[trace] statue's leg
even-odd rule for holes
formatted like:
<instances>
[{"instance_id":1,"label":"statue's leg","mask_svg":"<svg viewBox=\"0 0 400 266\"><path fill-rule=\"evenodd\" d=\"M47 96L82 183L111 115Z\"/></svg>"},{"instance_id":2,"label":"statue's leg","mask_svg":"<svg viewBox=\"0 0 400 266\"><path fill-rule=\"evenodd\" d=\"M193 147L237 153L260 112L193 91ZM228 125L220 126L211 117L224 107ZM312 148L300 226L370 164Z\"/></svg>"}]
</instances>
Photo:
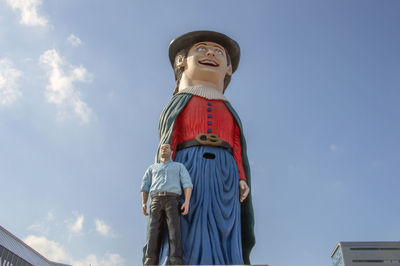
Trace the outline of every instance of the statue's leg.
<instances>
[{"instance_id":1,"label":"statue's leg","mask_svg":"<svg viewBox=\"0 0 400 266\"><path fill-rule=\"evenodd\" d=\"M182 254L181 231L180 219L179 206L179 201L177 197L166 197L165 208L167 227L168 225L169 247L170 247L169 260L168 265L182 265Z\"/></svg>"},{"instance_id":2,"label":"statue's leg","mask_svg":"<svg viewBox=\"0 0 400 266\"><path fill-rule=\"evenodd\" d=\"M150 214L148 230L147 237L148 238L147 245L146 256L145 260L144 265L158 265L158 261L160 249L160 245L161 227L163 218L162 201L162 197L154 197L151 199L150 210Z\"/></svg>"}]
</instances>

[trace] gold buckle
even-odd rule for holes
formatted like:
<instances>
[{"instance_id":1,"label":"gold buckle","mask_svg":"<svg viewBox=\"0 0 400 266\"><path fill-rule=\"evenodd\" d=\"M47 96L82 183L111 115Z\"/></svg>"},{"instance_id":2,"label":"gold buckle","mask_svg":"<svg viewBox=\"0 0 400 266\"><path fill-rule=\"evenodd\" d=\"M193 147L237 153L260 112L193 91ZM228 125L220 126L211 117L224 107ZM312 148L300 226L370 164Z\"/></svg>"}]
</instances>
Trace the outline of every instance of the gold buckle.
<instances>
[{"instance_id":1,"label":"gold buckle","mask_svg":"<svg viewBox=\"0 0 400 266\"><path fill-rule=\"evenodd\" d=\"M222 144L222 140L215 134L209 134L203 133L196 136L195 139L199 144L209 146L219 146Z\"/></svg>"}]
</instances>

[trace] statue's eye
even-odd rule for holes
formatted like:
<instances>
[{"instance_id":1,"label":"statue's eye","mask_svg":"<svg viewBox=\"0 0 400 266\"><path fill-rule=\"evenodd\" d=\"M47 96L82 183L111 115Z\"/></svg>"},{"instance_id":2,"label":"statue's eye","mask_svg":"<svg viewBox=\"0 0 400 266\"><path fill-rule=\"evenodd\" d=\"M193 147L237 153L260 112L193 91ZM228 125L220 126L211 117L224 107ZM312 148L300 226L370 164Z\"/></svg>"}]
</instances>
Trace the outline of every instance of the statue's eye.
<instances>
[{"instance_id":1,"label":"statue's eye","mask_svg":"<svg viewBox=\"0 0 400 266\"><path fill-rule=\"evenodd\" d=\"M216 54L221 55L223 54L222 50L218 49L216 49L215 52Z\"/></svg>"},{"instance_id":2,"label":"statue's eye","mask_svg":"<svg viewBox=\"0 0 400 266\"><path fill-rule=\"evenodd\" d=\"M199 46L198 51L203 52L207 50L203 47L200 47Z\"/></svg>"}]
</instances>

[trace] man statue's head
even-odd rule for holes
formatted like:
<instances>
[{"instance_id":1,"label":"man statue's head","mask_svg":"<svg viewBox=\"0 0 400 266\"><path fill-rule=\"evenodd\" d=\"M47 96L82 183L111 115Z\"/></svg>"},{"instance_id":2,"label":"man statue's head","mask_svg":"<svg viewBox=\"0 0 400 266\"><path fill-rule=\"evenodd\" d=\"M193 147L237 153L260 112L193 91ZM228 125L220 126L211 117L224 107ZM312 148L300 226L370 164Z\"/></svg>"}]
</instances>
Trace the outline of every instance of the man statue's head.
<instances>
[{"instance_id":1,"label":"man statue's head","mask_svg":"<svg viewBox=\"0 0 400 266\"><path fill-rule=\"evenodd\" d=\"M165 143L160 146L160 157L162 161L168 161L170 159L173 152L173 149L171 145L167 143Z\"/></svg>"},{"instance_id":2,"label":"man statue's head","mask_svg":"<svg viewBox=\"0 0 400 266\"><path fill-rule=\"evenodd\" d=\"M204 86L216 89L223 93L227 87L230 81L232 73L237 69L240 57L240 47L234 40L223 34L211 31L197 31L190 32L179 37L172 41L169 47L169 55L170 61L174 69L177 86L174 92L174 94L183 89L190 86Z\"/></svg>"}]
</instances>

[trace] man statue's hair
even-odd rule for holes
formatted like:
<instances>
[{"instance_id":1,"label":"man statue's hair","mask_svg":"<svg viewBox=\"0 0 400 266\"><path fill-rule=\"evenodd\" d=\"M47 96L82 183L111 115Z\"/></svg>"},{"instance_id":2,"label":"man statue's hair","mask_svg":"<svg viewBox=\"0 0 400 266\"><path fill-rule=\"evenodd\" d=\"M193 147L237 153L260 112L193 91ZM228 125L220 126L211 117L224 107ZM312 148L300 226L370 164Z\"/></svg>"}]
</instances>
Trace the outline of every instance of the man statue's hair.
<instances>
[{"instance_id":1,"label":"man statue's hair","mask_svg":"<svg viewBox=\"0 0 400 266\"><path fill-rule=\"evenodd\" d=\"M177 65L177 61L176 59L180 56L184 56L182 57L186 58L189 51L192 46L183 49L178 52L175 57L174 67L174 71L176 83L176 87L173 93L174 96L179 90L179 86L182 75L184 71L184 67L178 67ZM226 74L224 80L224 84L223 93L224 93L231 80L231 75ZM224 47L225 51L227 60L227 66L231 65L231 59L228 53Z\"/></svg>"},{"instance_id":2,"label":"man statue's hair","mask_svg":"<svg viewBox=\"0 0 400 266\"><path fill-rule=\"evenodd\" d=\"M169 145L169 146L172 152L174 150L172 145L169 143L164 143L160 145L160 149L162 145Z\"/></svg>"}]
</instances>

